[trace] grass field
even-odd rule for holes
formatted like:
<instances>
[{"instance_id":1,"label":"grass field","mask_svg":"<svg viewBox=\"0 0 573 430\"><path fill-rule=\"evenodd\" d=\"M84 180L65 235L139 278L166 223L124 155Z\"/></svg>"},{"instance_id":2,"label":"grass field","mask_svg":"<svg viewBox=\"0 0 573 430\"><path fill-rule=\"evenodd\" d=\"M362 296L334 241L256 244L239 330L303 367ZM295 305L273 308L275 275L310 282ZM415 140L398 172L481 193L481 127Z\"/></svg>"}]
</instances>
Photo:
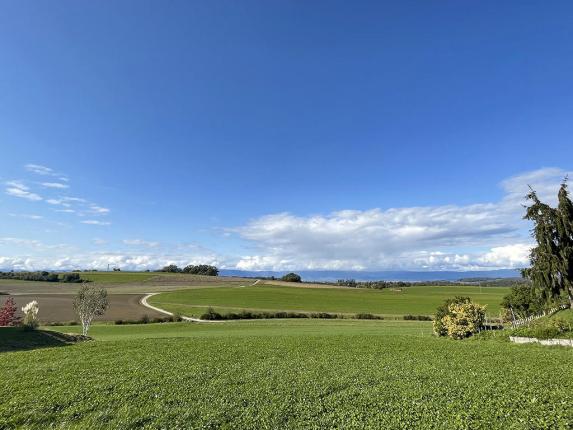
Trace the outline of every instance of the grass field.
<instances>
[{"instance_id":1,"label":"grass field","mask_svg":"<svg viewBox=\"0 0 573 430\"><path fill-rule=\"evenodd\" d=\"M428 336L429 323L388 321L285 321L230 322L207 324L170 324L139 326L95 326L93 333L97 340L71 346L2 353L0 361L0 428L166 428L315 429L324 428L445 429L488 429L570 428L573 424L573 398L572 351L564 348L518 345L494 341L455 341Z\"/></svg>"},{"instance_id":2,"label":"grass field","mask_svg":"<svg viewBox=\"0 0 573 430\"><path fill-rule=\"evenodd\" d=\"M163 293L152 297L149 302L155 306L189 316L202 314L207 306L211 306L222 312L245 309L252 310L283 310L309 312L328 312L348 314L369 313L380 315L399 315L410 314L431 315L440 304L447 298L459 295L469 296L479 303L488 305L488 313L492 316L498 316L500 302L509 289L494 287L483 288L470 286L442 287L410 287L399 290L390 289L380 290L341 288L306 288L277 286L257 285L243 288L229 288L185 290Z\"/></svg>"},{"instance_id":3,"label":"grass field","mask_svg":"<svg viewBox=\"0 0 573 430\"><path fill-rule=\"evenodd\" d=\"M141 282L150 280L155 276L157 276L157 273L151 272L79 272L82 279L92 282L105 283L111 283L115 284L122 283Z\"/></svg>"}]
</instances>

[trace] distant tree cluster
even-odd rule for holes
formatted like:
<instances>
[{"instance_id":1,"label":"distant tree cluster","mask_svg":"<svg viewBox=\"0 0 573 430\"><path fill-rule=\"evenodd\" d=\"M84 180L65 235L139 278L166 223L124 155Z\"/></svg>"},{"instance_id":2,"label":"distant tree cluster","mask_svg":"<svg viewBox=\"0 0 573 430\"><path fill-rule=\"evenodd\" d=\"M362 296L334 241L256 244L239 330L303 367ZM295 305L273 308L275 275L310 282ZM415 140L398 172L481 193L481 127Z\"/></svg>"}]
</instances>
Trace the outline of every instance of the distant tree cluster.
<instances>
[{"instance_id":1,"label":"distant tree cluster","mask_svg":"<svg viewBox=\"0 0 573 430\"><path fill-rule=\"evenodd\" d=\"M405 288L415 286L452 286L469 285L487 287L496 287L501 286L505 287L517 285L530 285L530 280L519 278L506 278L502 279L482 278L469 278L467 279L461 279L457 281L447 281L443 280L410 282L404 281L387 281L383 280L367 281L357 281L354 279L341 279L336 282L336 285L354 288L384 289L389 288Z\"/></svg>"},{"instance_id":2,"label":"distant tree cluster","mask_svg":"<svg viewBox=\"0 0 573 430\"><path fill-rule=\"evenodd\" d=\"M298 283L302 282L301 276L295 273L292 273L292 272L285 275L281 278L282 281L291 282L298 282Z\"/></svg>"},{"instance_id":3,"label":"distant tree cluster","mask_svg":"<svg viewBox=\"0 0 573 430\"><path fill-rule=\"evenodd\" d=\"M218 276L220 270L216 267L211 265L189 265L183 268L179 268L177 265L171 264L160 269L159 272L174 273L185 273L198 275L213 276Z\"/></svg>"},{"instance_id":4,"label":"distant tree cluster","mask_svg":"<svg viewBox=\"0 0 573 430\"><path fill-rule=\"evenodd\" d=\"M409 287L415 284L410 282L396 281L357 281L353 279L347 279L345 280L338 280L336 285L354 288L386 289L384 288L398 288ZM444 285L443 281L436 284L437 285Z\"/></svg>"},{"instance_id":5,"label":"distant tree cluster","mask_svg":"<svg viewBox=\"0 0 573 430\"><path fill-rule=\"evenodd\" d=\"M29 272L16 272L13 271L9 272L0 272L0 279L6 279L30 281L52 282L75 283L79 283L83 281L78 273L64 273L60 275L57 273L45 271Z\"/></svg>"}]
</instances>

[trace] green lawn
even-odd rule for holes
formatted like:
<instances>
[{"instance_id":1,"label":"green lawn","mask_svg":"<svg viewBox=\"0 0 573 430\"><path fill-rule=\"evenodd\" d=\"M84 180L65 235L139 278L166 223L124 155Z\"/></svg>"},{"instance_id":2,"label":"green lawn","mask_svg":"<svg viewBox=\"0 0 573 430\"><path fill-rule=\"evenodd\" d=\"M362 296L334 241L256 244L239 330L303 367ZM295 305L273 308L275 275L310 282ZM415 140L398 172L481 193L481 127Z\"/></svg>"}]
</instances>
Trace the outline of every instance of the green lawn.
<instances>
[{"instance_id":1,"label":"green lawn","mask_svg":"<svg viewBox=\"0 0 573 430\"><path fill-rule=\"evenodd\" d=\"M359 313L369 313L381 315L402 315L406 314L431 315L440 304L447 298L459 295L469 296L479 303L488 305L488 315L497 316L500 309L499 305L504 295L508 293L509 288L493 287L482 288L470 286L442 287L438 286L410 287L399 290L390 289L380 290L344 288L307 288L276 286L250 286L252 287L184 290L162 293L151 298L148 302L163 309L189 316L202 314L209 305L221 310L236 310L240 309L259 310L278 310L344 313L350 314Z\"/></svg>"},{"instance_id":2,"label":"green lawn","mask_svg":"<svg viewBox=\"0 0 573 430\"><path fill-rule=\"evenodd\" d=\"M95 340L70 346L0 353L0 428L42 429L47 428L118 429L138 428L251 429L311 429L334 428L357 429L490 429L570 428L573 424L573 376L570 372L573 360L570 349L532 345L518 345L496 341L456 341L428 336L429 323L418 322L285 320L281 321L229 322L217 324L172 324L137 326L94 326Z\"/></svg>"},{"instance_id":3,"label":"green lawn","mask_svg":"<svg viewBox=\"0 0 573 430\"><path fill-rule=\"evenodd\" d=\"M296 336L319 335L340 335L367 334L376 335L380 334L391 335L431 336L432 331L431 322L408 321L346 320L295 319L291 320L247 320L204 323L184 323L124 325L98 324L93 326L89 335L99 341L105 341L127 339L190 337L215 337L235 335L246 336ZM65 326L61 327L46 327L46 329L59 331L65 333L81 333L81 328L77 326Z\"/></svg>"}]
</instances>

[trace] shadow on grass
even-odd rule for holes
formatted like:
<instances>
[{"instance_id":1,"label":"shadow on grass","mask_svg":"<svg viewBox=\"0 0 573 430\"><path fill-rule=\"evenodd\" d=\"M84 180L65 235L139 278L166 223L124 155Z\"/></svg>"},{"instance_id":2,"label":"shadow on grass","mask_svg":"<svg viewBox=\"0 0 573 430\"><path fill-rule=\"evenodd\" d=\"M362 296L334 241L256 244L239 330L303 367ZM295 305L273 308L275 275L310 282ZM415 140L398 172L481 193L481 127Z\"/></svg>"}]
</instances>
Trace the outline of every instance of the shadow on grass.
<instances>
[{"instance_id":1,"label":"shadow on grass","mask_svg":"<svg viewBox=\"0 0 573 430\"><path fill-rule=\"evenodd\" d=\"M66 346L75 343L79 340L77 336L63 334L57 332L41 330L34 330L30 331L20 327L0 327L0 353L5 352L20 351L54 347Z\"/></svg>"}]
</instances>

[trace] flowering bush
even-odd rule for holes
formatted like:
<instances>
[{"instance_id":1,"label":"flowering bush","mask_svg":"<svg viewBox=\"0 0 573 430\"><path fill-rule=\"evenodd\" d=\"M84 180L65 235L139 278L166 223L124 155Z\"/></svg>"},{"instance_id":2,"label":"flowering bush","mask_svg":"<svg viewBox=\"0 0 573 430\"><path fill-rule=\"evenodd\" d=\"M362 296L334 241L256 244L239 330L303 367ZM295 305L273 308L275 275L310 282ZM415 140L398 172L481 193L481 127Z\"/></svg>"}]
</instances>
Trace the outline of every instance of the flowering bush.
<instances>
[{"instance_id":1,"label":"flowering bush","mask_svg":"<svg viewBox=\"0 0 573 430\"><path fill-rule=\"evenodd\" d=\"M442 321L447 330L448 336L454 339L462 339L470 336L478 332L483 326L485 318L485 307L478 304L470 303L466 303L462 304L452 304L449 309L450 311L448 315L446 315Z\"/></svg>"},{"instance_id":2,"label":"flowering bush","mask_svg":"<svg viewBox=\"0 0 573 430\"><path fill-rule=\"evenodd\" d=\"M24 314L23 323L24 327L34 330L38 327L39 323L37 315L38 315L39 307L37 301L33 301L21 308Z\"/></svg>"},{"instance_id":3,"label":"flowering bush","mask_svg":"<svg viewBox=\"0 0 573 430\"><path fill-rule=\"evenodd\" d=\"M436 313L436 318L434 322L434 332L440 336L447 336L456 339L462 339L470 336L478 332L483 326L485 319L485 311L486 307L471 302L470 298L460 297L453 300L449 300L444 304L448 307L444 309L445 305L438 309L441 311Z\"/></svg>"}]
</instances>

